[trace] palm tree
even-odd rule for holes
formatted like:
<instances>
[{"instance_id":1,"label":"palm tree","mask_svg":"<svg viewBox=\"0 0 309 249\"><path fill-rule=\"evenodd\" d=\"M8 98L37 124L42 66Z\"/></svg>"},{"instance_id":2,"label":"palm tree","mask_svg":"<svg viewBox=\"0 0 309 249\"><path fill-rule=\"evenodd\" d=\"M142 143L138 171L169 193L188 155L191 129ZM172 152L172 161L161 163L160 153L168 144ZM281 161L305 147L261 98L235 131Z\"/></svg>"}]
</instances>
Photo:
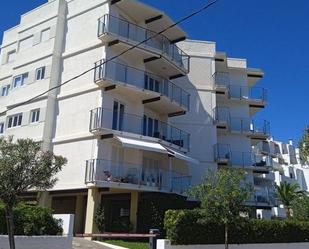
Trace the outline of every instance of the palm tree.
<instances>
[{"instance_id":1,"label":"palm tree","mask_svg":"<svg viewBox=\"0 0 309 249\"><path fill-rule=\"evenodd\" d=\"M289 184L291 183L284 182L279 185L281 186L276 186L277 194L279 198L284 206L286 212L287 218L290 218L292 213L292 205L293 201L297 200L303 193L299 191L299 184L295 183Z\"/></svg>"}]
</instances>

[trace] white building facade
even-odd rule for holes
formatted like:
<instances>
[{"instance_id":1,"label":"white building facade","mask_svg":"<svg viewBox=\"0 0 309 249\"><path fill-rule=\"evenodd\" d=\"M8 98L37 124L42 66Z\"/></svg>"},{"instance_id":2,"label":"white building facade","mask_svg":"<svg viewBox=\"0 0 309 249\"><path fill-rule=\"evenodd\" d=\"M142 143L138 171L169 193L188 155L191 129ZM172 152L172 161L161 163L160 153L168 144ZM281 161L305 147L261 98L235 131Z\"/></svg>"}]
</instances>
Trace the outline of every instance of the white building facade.
<instances>
[{"instance_id":1,"label":"white building facade","mask_svg":"<svg viewBox=\"0 0 309 249\"><path fill-rule=\"evenodd\" d=\"M137 211L140 194L146 192L168 193L182 195L191 184L191 177L187 162L199 163L189 156L190 144L190 134L168 123L168 118L172 116L184 115L190 108L190 95L171 80L183 76L189 72L189 57L177 46L177 42L186 38L186 34L178 26L170 29L162 35L153 35L174 23L160 11L136 1L127 0L115 1L53 0L23 15L19 25L5 32L1 48L0 87L1 87L0 111L4 113L0 118L0 131L2 136L13 135L15 139L29 137L43 142L44 148L64 156L68 159L68 163L59 174L56 186L47 193L40 194L41 205L51 206L58 213L72 213L76 215L75 232L92 232L96 230L93 217L103 198L108 204L112 217L127 219L136 229ZM67 84L59 86L74 76L95 67L95 69ZM23 102L54 87L58 87L28 103ZM107 61L126 50L130 50L113 60ZM147 39L148 40L134 49L134 46ZM28 198L36 198L29 193Z\"/></svg>"},{"instance_id":2,"label":"white building facade","mask_svg":"<svg viewBox=\"0 0 309 249\"><path fill-rule=\"evenodd\" d=\"M262 154L269 156L273 158L273 171L274 179L273 184L278 186L285 182L292 184L299 184L299 191L309 193L309 165L305 165L301 160L299 154L299 149L294 146L292 139L287 143L282 142L271 139L261 142L255 146L254 150ZM279 202L277 206L272 208L272 217L285 218L286 216L283 205Z\"/></svg>"},{"instance_id":3,"label":"white building facade","mask_svg":"<svg viewBox=\"0 0 309 249\"><path fill-rule=\"evenodd\" d=\"M192 156L200 161L200 167L190 167L193 178L193 183L198 183L201 179L201 175L210 168L215 169L225 167L241 168L246 171L247 180L255 187L255 194L247 204L256 208L258 214L263 213L263 217L270 218L272 208L275 204L273 182L275 178L272 172L273 164L271 157L257 152L252 149L256 144L267 139L270 134L270 125L268 121L254 119L255 114L267 106L267 90L255 85L265 75L260 69L248 68L246 59L228 58L225 53L217 52L215 43L209 42L188 40L181 43L181 47L191 58L190 62L191 70L187 77L175 81L191 93L191 107L187 115L173 118L173 123L179 127L188 131L191 135L191 149Z\"/></svg>"}]
</instances>

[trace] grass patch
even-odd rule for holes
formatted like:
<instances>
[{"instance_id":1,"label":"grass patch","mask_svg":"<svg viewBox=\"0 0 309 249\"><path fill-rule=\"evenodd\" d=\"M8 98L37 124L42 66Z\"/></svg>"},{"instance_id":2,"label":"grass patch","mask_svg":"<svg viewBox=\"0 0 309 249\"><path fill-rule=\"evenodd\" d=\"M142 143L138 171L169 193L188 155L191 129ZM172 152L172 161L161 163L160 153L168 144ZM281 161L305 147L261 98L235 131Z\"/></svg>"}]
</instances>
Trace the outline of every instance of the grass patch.
<instances>
[{"instance_id":1,"label":"grass patch","mask_svg":"<svg viewBox=\"0 0 309 249\"><path fill-rule=\"evenodd\" d=\"M147 242L136 242L132 241L116 240L106 240L103 242L110 244L127 248L132 249L149 249L149 243Z\"/></svg>"}]
</instances>

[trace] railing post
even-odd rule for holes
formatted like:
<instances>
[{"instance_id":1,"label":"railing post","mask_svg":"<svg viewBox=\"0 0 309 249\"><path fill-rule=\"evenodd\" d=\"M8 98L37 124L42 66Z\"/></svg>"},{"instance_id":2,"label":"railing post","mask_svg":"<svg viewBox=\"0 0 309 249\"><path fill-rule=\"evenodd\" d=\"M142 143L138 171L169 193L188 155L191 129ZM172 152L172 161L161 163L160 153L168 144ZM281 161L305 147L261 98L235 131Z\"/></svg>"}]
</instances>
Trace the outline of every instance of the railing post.
<instances>
[{"instance_id":1,"label":"railing post","mask_svg":"<svg viewBox=\"0 0 309 249\"><path fill-rule=\"evenodd\" d=\"M150 237L149 240L149 249L156 249L157 247L157 241L160 235L160 230L158 229L150 229L149 232L149 234L153 234L154 236L155 237Z\"/></svg>"}]
</instances>

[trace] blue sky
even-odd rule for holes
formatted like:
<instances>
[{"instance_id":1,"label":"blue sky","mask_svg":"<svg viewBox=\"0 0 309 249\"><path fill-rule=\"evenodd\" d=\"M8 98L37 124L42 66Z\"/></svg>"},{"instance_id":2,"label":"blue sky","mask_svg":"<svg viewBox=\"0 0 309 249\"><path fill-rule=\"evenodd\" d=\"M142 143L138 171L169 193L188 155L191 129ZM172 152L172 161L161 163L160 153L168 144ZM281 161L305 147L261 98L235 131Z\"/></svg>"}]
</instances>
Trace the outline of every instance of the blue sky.
<instances>
[{"instance_id":1,"label":"blue sky","mask_svg":"<svg viewBox=\"0 0 309 249\"><path fill-rule=\"evenodd\" d=\"M258 118L264 118L270 121L272 133L275 139L286 141L291 138L297 141L306 125L309 125L309 0L220 0L217 4L205 12L180 25L188 32L189 38L216 41L218 50L225 51L231 57L247 58L249 67L255 67L262 68L265 72L265 77L258 85L268 89L269 103L266 109L258 114ZM2 32L18 23L21 14L47 1L45 0L26 1L22 0L11 0L2 2L0 12L0 36L2 40ZM162 10L167 14L171 16L175 21L179 19L204 5L208 1L202 0L141 0Z\"/></svg>"}]
</instances>

